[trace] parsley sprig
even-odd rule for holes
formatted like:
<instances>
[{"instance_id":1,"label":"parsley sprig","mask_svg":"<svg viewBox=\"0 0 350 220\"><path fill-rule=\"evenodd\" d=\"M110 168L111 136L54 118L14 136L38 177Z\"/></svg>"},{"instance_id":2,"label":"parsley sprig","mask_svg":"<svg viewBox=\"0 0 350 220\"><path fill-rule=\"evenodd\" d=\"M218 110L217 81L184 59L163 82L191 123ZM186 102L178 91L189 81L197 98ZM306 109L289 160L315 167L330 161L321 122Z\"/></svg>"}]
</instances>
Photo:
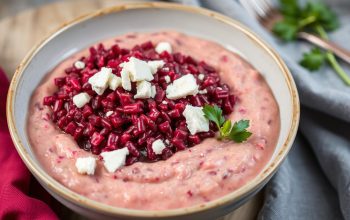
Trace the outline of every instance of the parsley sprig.
<instances>
[{"instance_id":1,"label":"parsley sprig","mask_svg":"<svg viewBox=\"0 0 350 220\"><path fill-rule=\"evenodd\" d=\"M336 15L328 6L321 2L308 2L303 8L299 5L297 0L280 0L280 9L283 19L275 24L273 28L273 31L277 36L286 41L292 41L296 39L299 32L304 31L319 35L322 39L328 39L327 31L328 32L336 30L339 26L339 21ZM300 63L303 67L311 71L319 70L327 61L330 65L344 82L346 85L350 86L350 78L341 67L332 52L328 51L323 51L318 48L314 48L309 52L303 54L303 57Z\"/></svg>"},{"instance_id":2,"label":"parsley sprig","mask_svg":"<svg viewBox=\"0 0 350 220\"><path fill-rule=\"evenodd\" d=\"M232 122L230 120L226 120L221 109L216 105L210 106L212 105L204 105L203 110L204 114L207 119L214 122L218 128L219 130L219 139L227 139L235 141L236 143L240 143L245 141L253 134L250 132L246 130L249 126L249 120L241 120L237 122L235 122L232 126Z\"/></svg>"}]
</instances>

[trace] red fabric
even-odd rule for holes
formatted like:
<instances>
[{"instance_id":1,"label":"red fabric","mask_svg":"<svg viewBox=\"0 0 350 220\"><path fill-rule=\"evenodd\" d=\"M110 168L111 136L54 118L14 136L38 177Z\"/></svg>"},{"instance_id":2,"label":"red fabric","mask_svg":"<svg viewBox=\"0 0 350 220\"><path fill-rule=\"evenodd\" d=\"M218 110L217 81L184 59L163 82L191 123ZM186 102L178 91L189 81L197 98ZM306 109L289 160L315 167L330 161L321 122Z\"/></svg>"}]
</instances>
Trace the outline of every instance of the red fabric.
<instances>
[{"instance_id":1,"label":"red fabric","mask_svg":"<svg viewBox=\"0 0 350 220\"><path fill-rule=\"evenodd\" d=\"M5 74L0 67L0 165L1 169L0 180L0 219L10 219L8 220L16 219L25 220L29 219L42 220L58 219L55 214L50 208L51 197L38 184L31 175L17 153L9 134L6 119L6 97L9 84Z\"/></svg>"}]
</instances>

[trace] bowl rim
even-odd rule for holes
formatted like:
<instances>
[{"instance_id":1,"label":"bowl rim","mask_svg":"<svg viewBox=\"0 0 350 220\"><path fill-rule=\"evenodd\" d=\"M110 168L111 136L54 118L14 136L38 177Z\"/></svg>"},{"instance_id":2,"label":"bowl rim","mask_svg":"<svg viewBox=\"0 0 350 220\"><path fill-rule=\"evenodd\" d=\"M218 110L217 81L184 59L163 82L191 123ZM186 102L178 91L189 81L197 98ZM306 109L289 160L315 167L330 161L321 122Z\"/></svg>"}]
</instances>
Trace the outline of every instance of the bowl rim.
<instances>
[{"instance_id":1,"label":"bowl rim","mask_svg":"<svg viewBox=\"0 0 350 220\"><path fill-rule=\"evenodd\" d=\"M291 148L296 135L300 116L300 106L298 94L296 86L292 76L282 59L272 47L267 44L248 28L232 18L210 10L197 7L171 3L153 2L136 2L132 3L122 3L115 6L104 8L78 17L69 22L64 23L58 28L49 34L31 49L16 69L9 88L7 96L6 111L9 130L17 151L24 162L33 175L40 180L41 184L45 184L46 188L70 202L79 206L105 214L114 216L137 217L148 217L159 218L186 215L206 211L212 208L216 208L237 201L244 196L255 190L272 176L283 161ZM32 159L20 140L15 123L15 119L13 110L16 91L19 84L19 80L22 76L25 69L35 54L39 52L42 47L54 37L67 29L87 20L101 16L122 11L134 9L163 9L189 12L207 16L231 26L239 30L252 40L256 44L269 54L278 65L280 70L283 74L291 96L292 108L292 114L289 132L275 158L260 174L238 189L226 195L209 202L189 207L166 210L140 210L117 207L98 202L81 195L71 190L49 176L43 168Z\"/></svg>"}]
</instances>

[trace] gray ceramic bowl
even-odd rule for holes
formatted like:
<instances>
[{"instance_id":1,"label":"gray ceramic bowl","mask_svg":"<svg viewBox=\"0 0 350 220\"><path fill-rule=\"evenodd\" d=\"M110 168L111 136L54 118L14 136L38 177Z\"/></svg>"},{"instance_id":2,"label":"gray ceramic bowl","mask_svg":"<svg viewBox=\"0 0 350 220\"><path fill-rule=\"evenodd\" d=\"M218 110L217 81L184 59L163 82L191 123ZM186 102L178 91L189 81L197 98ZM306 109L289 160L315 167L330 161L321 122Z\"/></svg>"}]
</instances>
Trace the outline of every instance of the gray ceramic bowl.
<instances>
[{"instance_id":1,"label":"gray ceramic bowl","mask_svg":"<svg viewBox=\"0 0 350 220\"><path fill-rule=\"evenodd\" d=\"M198 8L162 3L138 3L112 7L81 17L67 24L45 39L30 52L19 66L14 76L9 90L7 104L7 115L10 132L19 154L29 169L47 191L66 206L79 213L92 218L147 219L212 219L226 214L236 208L262 188L271 177L286 156L296 135L299 118L299 102L296 88L292 77L283 61L274 50L248 29L236 21L214 12ZM38 162L33 153L26 134L26 120L28 106L31 94L46 74L59 63L74 53L98 41L128 32L156 31L165 29L171 29L214 41L237 51L257 69L261 72L270 86L280 108L281 124L281 130L273 157L258 176L239 189L219 199L197 206L172 210L158 211L150 211L134 210L114 207L91 200L70 190L59 183L47 174Z\"/></svg>"}]
</instances>

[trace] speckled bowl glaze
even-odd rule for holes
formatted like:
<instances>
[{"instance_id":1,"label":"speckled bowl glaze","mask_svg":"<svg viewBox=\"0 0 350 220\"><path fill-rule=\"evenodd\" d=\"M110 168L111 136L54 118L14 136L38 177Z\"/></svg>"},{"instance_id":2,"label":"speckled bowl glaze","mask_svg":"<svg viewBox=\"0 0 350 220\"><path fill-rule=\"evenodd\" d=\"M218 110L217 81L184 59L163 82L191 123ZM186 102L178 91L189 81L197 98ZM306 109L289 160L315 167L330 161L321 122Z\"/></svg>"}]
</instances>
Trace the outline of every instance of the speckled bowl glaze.
<instances>
[{"instance_id":1,"label":"speckled bowl glaze","mask_svg":"<svg viewBox=\"0 0 350 220\"><path fill-rule=\"evenodd\" d=\"M29 169L47 191L66 206L75 211L90 218L107 219L210 219L225 215L239 206L263 187L276 171L290 149L296 134L299 120L299 101L297 91L292 77L283 61L273 49L247 28L238 22L215 12L199 8L165 3L135 3L120 5L105 9L86 15L64 25L32 49L19 66L14 76L8 93L7 106L7 119L11 135L20 156ZM26 134L26 120L30 98L32 93L46 74L59 63L76 52L88 46L104 39L130 32L149 32L166 29L171 29L216 42L232 50L238 51L242 57L252 64L264 77L271 88L280 108L281 128L276 149L271 159L258 176L239 189L221 198L201 205L185 208L161 211L148 211L136 210L114 207L91 200L72 191L60 184L46 173L37 160L33 153Z\"/></svg>"}]
</instances>

